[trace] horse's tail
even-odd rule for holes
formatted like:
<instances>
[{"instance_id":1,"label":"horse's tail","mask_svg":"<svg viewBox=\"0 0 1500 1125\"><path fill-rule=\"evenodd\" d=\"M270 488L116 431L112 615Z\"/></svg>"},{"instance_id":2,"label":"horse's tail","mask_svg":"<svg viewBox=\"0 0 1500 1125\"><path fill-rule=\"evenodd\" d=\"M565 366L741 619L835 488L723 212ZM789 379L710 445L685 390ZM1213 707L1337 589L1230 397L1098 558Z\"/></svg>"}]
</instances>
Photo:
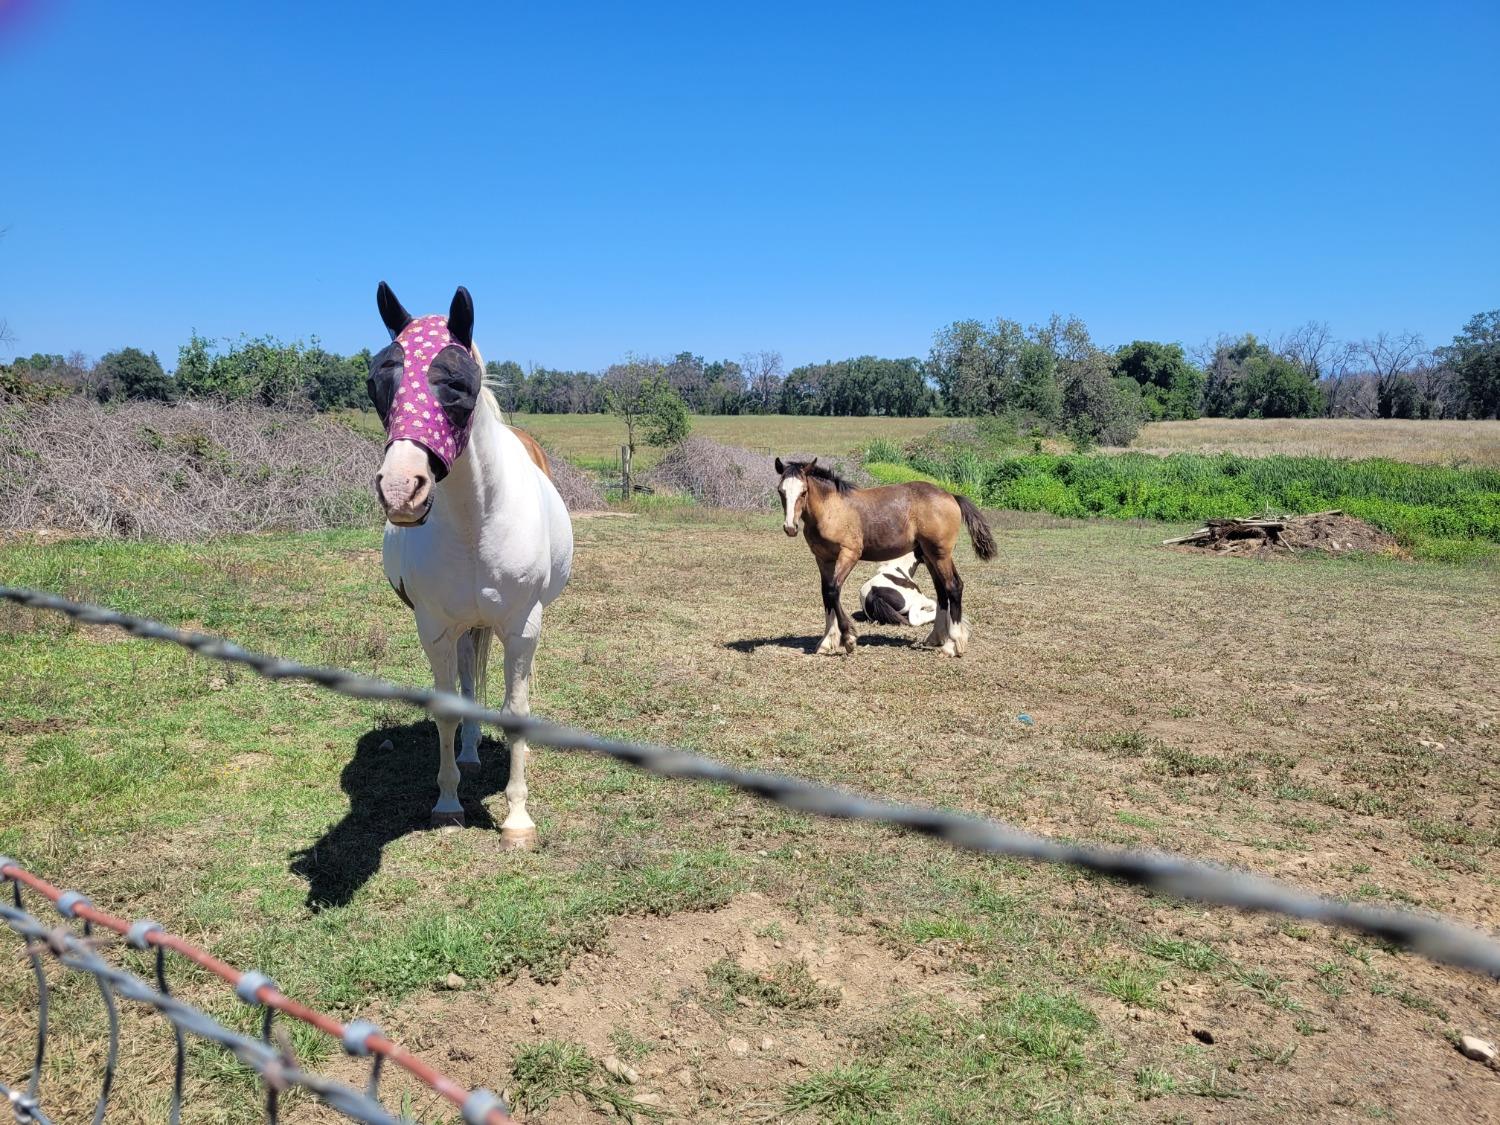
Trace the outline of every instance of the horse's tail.
<instances>
[{"instance_id":1,"label":"horse's tail","mask_svg":"<svg viewBox=\"0 0 1500 1125\"><path fill-rule=\"evenodd\" d=\"M976 553L981 560L992 560L997 552L997 546L990 527L980 510L970 499L962 495L955 495L956 499Z\"/></svg>"}]
</instances>

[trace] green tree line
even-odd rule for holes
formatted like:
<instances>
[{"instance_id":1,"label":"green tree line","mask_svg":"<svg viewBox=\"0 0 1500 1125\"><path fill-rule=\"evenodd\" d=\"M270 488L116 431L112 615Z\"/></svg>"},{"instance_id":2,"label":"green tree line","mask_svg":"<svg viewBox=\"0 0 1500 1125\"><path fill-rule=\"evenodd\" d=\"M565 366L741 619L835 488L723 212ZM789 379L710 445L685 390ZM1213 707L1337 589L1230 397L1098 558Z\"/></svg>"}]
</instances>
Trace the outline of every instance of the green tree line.
<instances>
[{"instance_id":1,"label":"green tree line","mask_svg":"<svg viewBox=\"0 0 1500 1125\"><path fill-rule=\"evenodd\" d=\"M630 368L650 384L653 403L680 403L689 414L730 414L1011 416L1086 442L1123 443L1143 421L1207 416L1249 418L1337 416L1404 418L1496 417L1500 412L1500 309L1475 315L1446 346L1430 350L1413 334L1381 334L1372 339L1340 343L1324 324L1311 323L1275 341L1248 334L1223 338L1189 352L1180 343L1140 340L1109 349L1095 344L1081 319L1057 317L1029 327L1005 318L955 321L936 332L927 357L885 358L868 355L783 369L782 357L773 350L714 360L686 351L665 359L632 358L599 371L565 370L505 361L488 364L489 379L505 409L533 413L599 413L619 409L619 370ZM170 374L156 355L129 346L92 361L81 355L33 354L0 366L0 392L35 396L80 393L100 400L205 398L324 410L367 407L364 388L369 351L339 356L316 341L286 343L267 337L214 342L195 333L180 350Z\"/></svg>"}]
</instances>

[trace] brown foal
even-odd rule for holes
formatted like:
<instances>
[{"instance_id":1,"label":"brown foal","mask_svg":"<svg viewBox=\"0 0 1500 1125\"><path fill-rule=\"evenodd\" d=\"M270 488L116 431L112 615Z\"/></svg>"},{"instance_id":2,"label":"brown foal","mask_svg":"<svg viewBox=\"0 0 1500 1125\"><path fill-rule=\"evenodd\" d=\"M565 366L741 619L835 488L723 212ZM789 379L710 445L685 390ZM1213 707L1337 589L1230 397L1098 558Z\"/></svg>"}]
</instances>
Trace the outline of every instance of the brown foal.
<instances>
[{"instance_id":1,"label":"brown foal","mask_svg":"<svg viewBox=\"0 0 1500 1125\"><path fill-rule=\"evenodd\" d=\"M993 559L997 548L990 528L973 502L923 481L858 490L816 460L784 462L778 457L774 464L781 477L779 491L784 511L784 531L790 537L802 530L821 571L826 632L817 654L832 655L841 647L850 654L856 649L857 633L841 605L842 587L858 561L887 561L914 552L933 577L938 605L937 618L925 643L951 656L963 656L970 633L962 611L963 584L952 559L960 527L967 526L976 554L983 560Z\"/></svg>"}]
</instances>

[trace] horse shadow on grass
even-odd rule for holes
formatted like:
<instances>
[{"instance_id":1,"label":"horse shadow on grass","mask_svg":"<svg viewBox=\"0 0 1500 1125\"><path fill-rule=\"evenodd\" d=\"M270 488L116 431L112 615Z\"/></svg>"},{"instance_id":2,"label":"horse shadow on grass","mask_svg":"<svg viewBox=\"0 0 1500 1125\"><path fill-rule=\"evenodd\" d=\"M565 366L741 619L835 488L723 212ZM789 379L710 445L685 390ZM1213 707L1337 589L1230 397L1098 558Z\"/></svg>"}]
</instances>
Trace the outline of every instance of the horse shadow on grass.
<instances>
[{"instance_id":1,"label":"horse shadow on grass","mask_svg":"<svg viewBox=\"0 0 1500 1125\"><path fill-rule=\"evenodd\" d=\"M822 635L787 634L774 637L747 638L725 642L723 647L745 654L750 654L763 647L773 647L795 649L809 655L815 654L823 639ZM910 634L905 635L876 633L861 633L858 638L858 647L914 647L927 633L915 630Z\"/></svg>"},{"instance_id":2,"label":"horse shadow on grass","mask_svg":"<svg viewBox=\"0 0 1500 1125\"><path fill-rule=\"evenodd\" d=\"M428 830L431 810L437 796L438 738L435 725L430 721L373 729L360 738L353 757L341 772L340 785L349 798L349 811L314 843L291 855L290 872L308 882L307 906L314 911L345 905L380 868L385 845L407 834ZM470 829L497 828L482 801L505 788L510 770L507 745L487 737L480 744L480 772L462 777L459 793ZM380 748L389 739L392 748Z\"/></svg>"}]
</instances>

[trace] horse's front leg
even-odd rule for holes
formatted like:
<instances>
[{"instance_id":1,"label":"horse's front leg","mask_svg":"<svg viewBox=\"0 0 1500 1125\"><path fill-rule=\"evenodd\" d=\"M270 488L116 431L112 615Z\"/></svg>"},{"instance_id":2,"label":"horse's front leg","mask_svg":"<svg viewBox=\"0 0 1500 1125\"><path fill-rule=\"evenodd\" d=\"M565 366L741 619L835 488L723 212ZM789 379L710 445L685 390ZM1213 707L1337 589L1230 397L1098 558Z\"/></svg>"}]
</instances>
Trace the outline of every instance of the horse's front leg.
<instances>
[{"instance_id":1,"label":"horse's front leg","mask_svg":"<svg viewBox=\"0 0 1500 1125\"><path fill-rule=\"evenodd\" d=\"M505 794L508 802L508 813L501 826L501 843L503 848L528 849L536 847L537 835L535 824L527 810L528 789L525 775L529 746L528 740L516 734L508 737L510 768ZM505 710L524 717L530 714L529 694L532 665L537 639L523 635L503 638L506 693Z\"/></svg>"},{"instance_id":2,"label":"horse's front leg","mask_svg":"<svg viewBox=\"0 0 1500 1125\"><path fill-rule=\"evenodd\" d=\"M848 653L853 654L857 643L857 634L852 621L841 605L842 587L860 557L857 552L844 551L833 561L825 563L820 559L820 569L825 617L825 635L817 651L818 655L833 655L841 647Z\"/></svg>"},{"instance_id":3,"label":"horse's front leg","mask_svg":"<svg viewBox=\"0 0 1500 1125\"><path fill-rule=\"evenodd\" d=\"M457 649L459 682L463 696L472 701L482 701L485 689L487 661L493 632L488 628L478 627L467 631L459 639ZM477 774L481 766L478 750L482 733L480 724L472 720L464 720L461 730L461 747L457 759L457 766L462 774Z\"/></svg>"},{"instance_id":4,"label":"horse's front leg","mask_svg":"<svg viewBox=\"0 0 1500 1125\"><path fill-rule=\"evenodd\" d=\"M431 813L431 827L464 826L465 816L457 795L460 776L454 753L455 735L460 724L457 719L435 718L439 739L440 761L438 776L439 797ZM458 642L445 634L430 641L424 637L422 642L432 670L434 685L438 691L454 692L458 666Z\"/></svg>"}]
</instances>

